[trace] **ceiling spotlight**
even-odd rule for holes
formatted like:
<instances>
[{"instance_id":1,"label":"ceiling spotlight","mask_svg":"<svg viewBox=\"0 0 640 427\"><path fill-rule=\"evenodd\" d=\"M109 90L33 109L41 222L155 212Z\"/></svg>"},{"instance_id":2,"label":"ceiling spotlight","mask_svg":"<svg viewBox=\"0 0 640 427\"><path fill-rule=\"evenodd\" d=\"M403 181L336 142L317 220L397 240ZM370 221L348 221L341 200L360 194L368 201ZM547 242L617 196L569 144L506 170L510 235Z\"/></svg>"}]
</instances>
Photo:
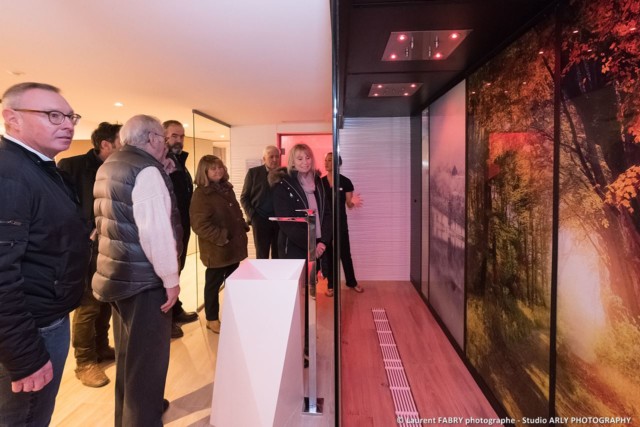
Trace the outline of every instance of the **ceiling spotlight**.
<instances>
[{"instance_id":1,"label":"ceiling spotlight","mask_svg":"<svg viewBox=\"0 0 640 427\"><path fill-rule=\"evenodd\" d=\"M545 53L543 52L545 51L541 50L537 53L541 55Z\"/></svg>"},{"instance_id":2,"label":"ceiling spotlight","mask_svg":"<svg viewBox=\"0 0 640 427\"><path fill-rule=\"evenodd\" d=\"M115 102L114 105L116 107L123 107L124 104L121 102Z\"/></svg>"},{"instance_id":3,"label":"ceiling spotlight","mask_svg":"<svg viewBox=\"0 0 640 427\"><path fill-rule=\"evenodd\" d=\"M381 58L382 61L405 61L428 60L446 60L458 47L472 31L471 29L458 29L451 28L444 30L418 31L398 31L390 33L387 43Z\"/></svg>"},{"instance_id":4,"label":"ceiling spotlight","mask_svg":"<svg viewBox=\"0 0 640 427\"><path fill-rule=\"evenodd\" d=\"M382 98L389 97L401 97L412 96L419 90L423 83L412 83L408 82L406 83L386 83L382 84L378 83L372 83L369 90L368 95L370 97L378 97Z\"/></svg>"}]
</instances>

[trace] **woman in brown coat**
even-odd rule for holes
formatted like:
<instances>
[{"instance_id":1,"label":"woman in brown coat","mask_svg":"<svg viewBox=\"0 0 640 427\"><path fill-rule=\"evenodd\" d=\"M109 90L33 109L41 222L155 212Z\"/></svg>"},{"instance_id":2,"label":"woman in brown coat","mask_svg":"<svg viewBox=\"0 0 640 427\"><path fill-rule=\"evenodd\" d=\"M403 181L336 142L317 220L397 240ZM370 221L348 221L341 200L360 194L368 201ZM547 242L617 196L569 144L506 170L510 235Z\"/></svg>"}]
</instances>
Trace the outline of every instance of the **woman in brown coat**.
<instances>
[{"instance_id":1,"label":"woman in brown coat","mask_svg":"<svg viewBox=\"0 0 640 427\"><path fill-rule=\"evenodd\" d=\"M190 209L191 226L198 237L201 261L207 267L205 275L205 311L207 322L207 328L216 333L220 332L219 309L219 291L226 278L239 267L239 262L248 257L247 248L248 241L247 234L249 227L245 221L231 184L227 170L221 159L212 155L204 155L198 164L195 180L197 187L193 194Z\"/></svg>"}]
</instances>

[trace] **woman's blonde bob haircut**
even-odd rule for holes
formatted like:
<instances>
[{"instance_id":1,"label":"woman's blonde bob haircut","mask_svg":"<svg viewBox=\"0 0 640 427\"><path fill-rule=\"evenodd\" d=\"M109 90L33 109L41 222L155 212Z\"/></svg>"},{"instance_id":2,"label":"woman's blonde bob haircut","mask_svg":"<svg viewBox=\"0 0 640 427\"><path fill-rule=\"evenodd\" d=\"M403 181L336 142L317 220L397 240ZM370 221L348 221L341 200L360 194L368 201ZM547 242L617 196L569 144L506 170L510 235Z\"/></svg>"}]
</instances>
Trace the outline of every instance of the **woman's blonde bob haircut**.
<instances>
[{"instance_id":1,"label":"woman's blonde bob haircut","mask_svg":"<svg viewBox=\"0 0 640 427\"><path fill-rule=\"evenodd\" d=\"M224 168L224 174L220 181L221 183L228 182L229 178L228 171L222 160L218 157L213 155L206 155L201 158L198 164L195 179L195 183L196 185L205 187L209 185L210 181L207 175L207 171L212 168Z\"/></svg>"},{"instance_id":2,"label":"woman's blonde bob haircut","mask_svg":"<svg viewBox=\"0 0 640 427\"><path fill-rule=\"evenodd\" d=\"M296 170L294 164L295 157L301 152L307 155L311 158L311 167L310 172L315 173L316 169L315 160L312 149L308 145L303 143L299 143L294 145L290 150L288 159L287 172L290 174L292 170Z\"/></svg>"}]
</instances>

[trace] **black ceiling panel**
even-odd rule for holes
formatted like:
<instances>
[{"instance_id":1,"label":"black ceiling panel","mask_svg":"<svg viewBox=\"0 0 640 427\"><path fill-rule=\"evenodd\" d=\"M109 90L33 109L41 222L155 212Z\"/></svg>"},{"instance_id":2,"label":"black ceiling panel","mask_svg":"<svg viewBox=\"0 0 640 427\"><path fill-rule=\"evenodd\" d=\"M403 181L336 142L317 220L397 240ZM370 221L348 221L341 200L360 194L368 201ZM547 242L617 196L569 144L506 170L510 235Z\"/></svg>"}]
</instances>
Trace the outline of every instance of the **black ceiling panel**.
<instances>
[{"instance_id":1,"label":"black ceiling panel","mask_svg":"<svg viewBox=\"0 0 640 427\"><path fill-rule=\"evenodd\" d=\"M501 48L516 34L525 29L546 9L557 0L478 0L456 1L428 0L419 1L367 0L351 0L341 6L340 27L342 36L340 40L340 75L342 117L366 117L405 116L417 113L431 100L456 83L472 68L478 66ZM382 56L391 32L406 31L462 30L473 30L447 60L417 61L381 61ZM396 83L417 82L424 85L413 97L385 98L369 98L368 93L372 83Z\"/></svg>"}]
</instances>

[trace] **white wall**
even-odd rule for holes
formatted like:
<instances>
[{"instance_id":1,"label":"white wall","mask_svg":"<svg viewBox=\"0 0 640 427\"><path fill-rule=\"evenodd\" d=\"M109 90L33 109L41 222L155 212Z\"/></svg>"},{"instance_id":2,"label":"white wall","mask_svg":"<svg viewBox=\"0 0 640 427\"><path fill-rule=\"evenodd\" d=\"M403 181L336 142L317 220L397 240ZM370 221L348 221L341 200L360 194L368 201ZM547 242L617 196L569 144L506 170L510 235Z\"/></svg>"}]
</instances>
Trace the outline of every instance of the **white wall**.
<instances>
[{"instance_id":1,"label":"white wall","mask_svg":"<svg viewBox=\"0 0 640 427\"><path fill-rule=\"evenodd\" d=\"M353 181L355 192L360 193L364 201L363 208L347 211L351 246L356 276L357 280L399 280L406 281L410 280L410 145L410 122L408 117L397 118L367 118L345 119L344 128L339 131L340 154L343 160L341 173Z\"/></svg>"},{"instance_id":2,"label":"white wall","mask_svg":"<svg viewBox=\"0 0 640 427\"><path fill-rule=\"evenodd\" d=\"M263 125L255 126L242 126L232 127L230 132L231 138L230 150L231 154L230 175L230 179L237 197L239 200L247 170L248 161L250 167L260 164L264 147L268 145L277 145L277 135L280 133L332 133L332 122L324 123L304 123ZM252 232L249 232L249 258L255 258L255 250Z\"/></svg>"}]
</instances>

